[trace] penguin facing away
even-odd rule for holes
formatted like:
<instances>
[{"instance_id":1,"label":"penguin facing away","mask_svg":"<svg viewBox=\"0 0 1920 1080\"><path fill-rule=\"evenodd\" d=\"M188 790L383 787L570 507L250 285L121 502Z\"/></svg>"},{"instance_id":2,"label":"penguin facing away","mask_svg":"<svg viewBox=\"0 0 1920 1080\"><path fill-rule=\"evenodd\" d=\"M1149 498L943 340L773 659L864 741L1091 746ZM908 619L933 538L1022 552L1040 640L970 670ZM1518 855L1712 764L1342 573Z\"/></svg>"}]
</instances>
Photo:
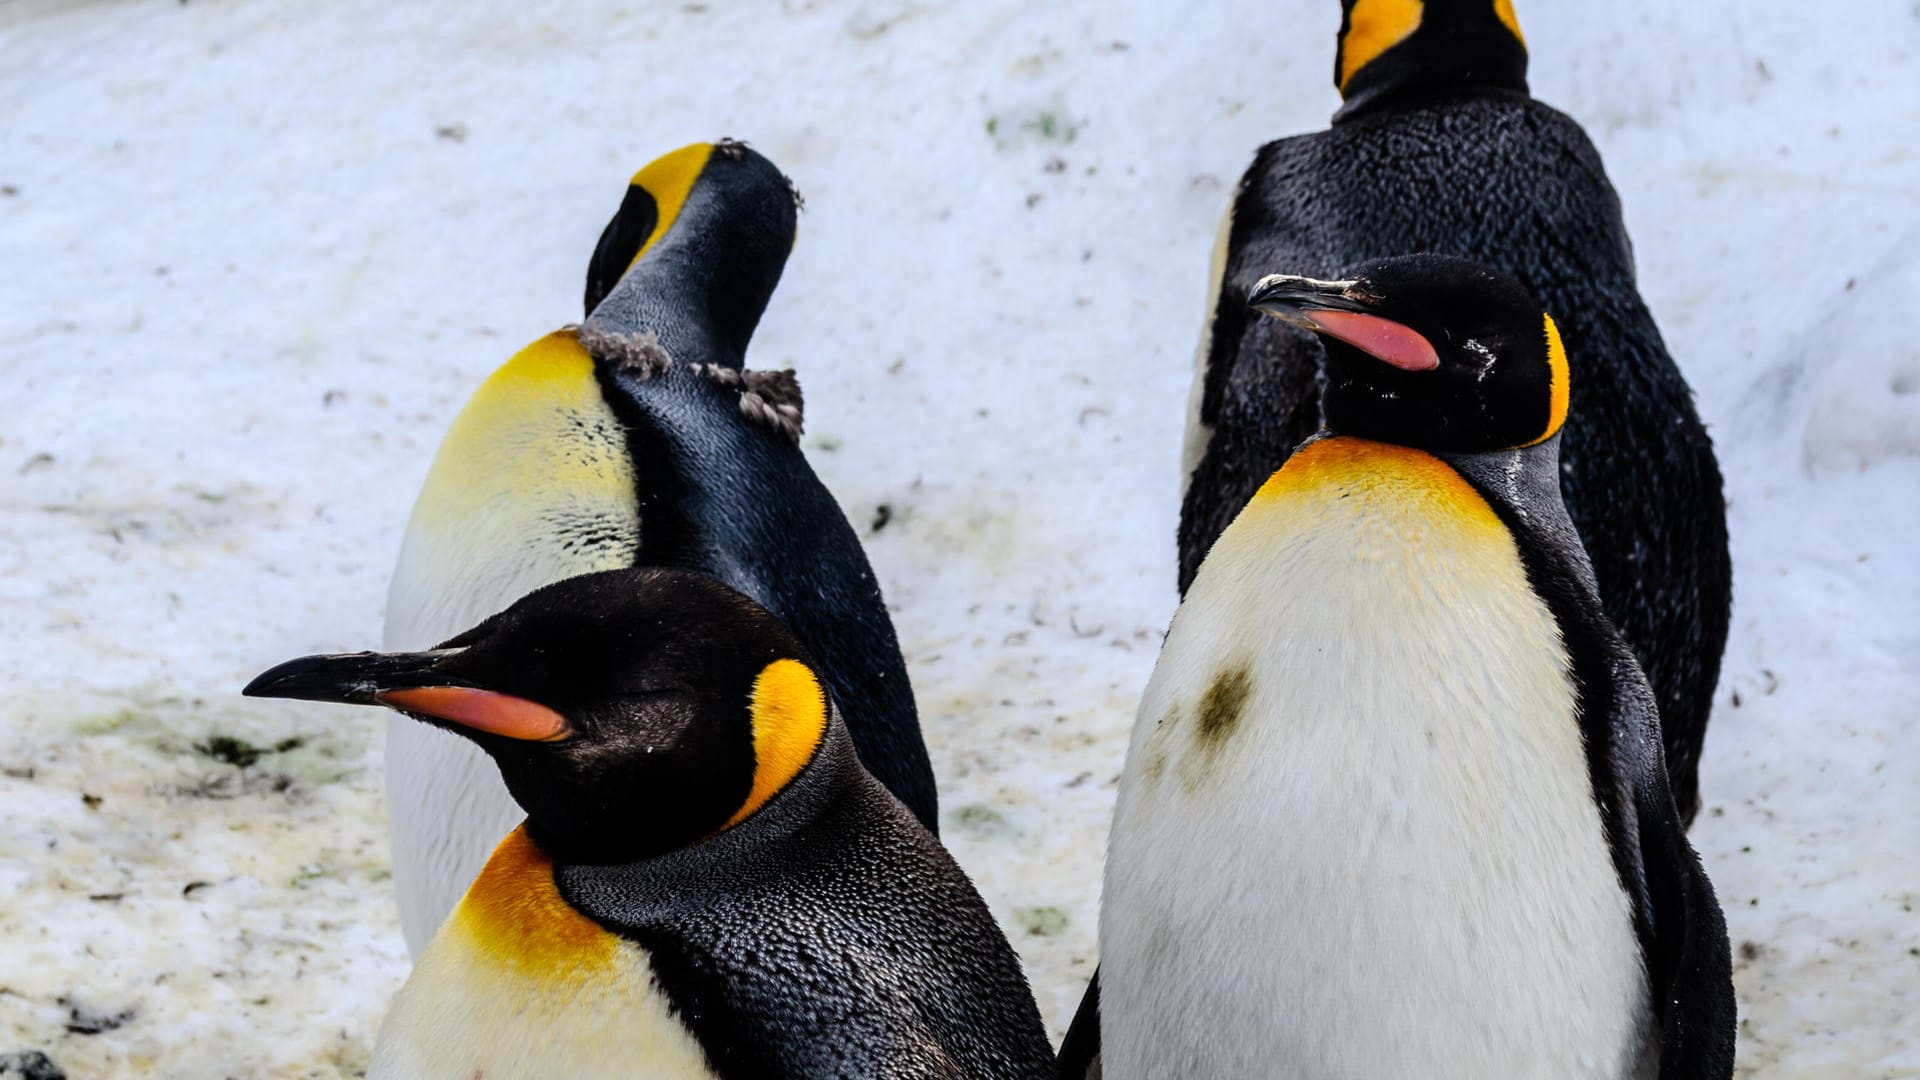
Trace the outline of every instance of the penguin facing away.
<instances>
[{"instance_id":1,"label":"penguin facing away","mask_svg":"<svg viewBox=\"0 0 1920 1080\"><path fill-rule=\"evenodd\" d=\"M245 689L251 695L383 705L471 742L490 756L527 819L507 836L420 958L382 1027L369 1076L376 1078L651 1077L1053 1077L1053 1053L1016 957L970 882L935 839L862 766L809 652L763 606L702 574L641 567L586 575L545 587L432 651L304 657L272 668Z\"/></svg>"},{"instance_id":2,"label":"penguin facing away","mask_svg":"<svg viewBox=\"0 0 1920 1080\"><path fill-rule=\"evenodd\" d=\"M797 446L802 412L794 373L745 370L744 352L795 241L796 195L775 165L742 143L724 141L675 150L637 172L587 271L588 323L549 335L521 351L482 385L452 424L415 505L389 592L384 643L388 649L427 649L541 586L580 574L636 565L673 566L707 573L770 608L822 662L821 675L849 718L851 735L862 762L931 829L938 828L935 790L904 663L875 578L852 528ZM479 871L497 842L521 816L485 755L469 742L398 716L388 723L387 779L396 883L407 944L416 956Z\"/></svg>"},{"instance_id":3,"label":"penguin facing away","mask_svg":"<svg viewBox=\"0 0 1920 1080\"><path fill-rule=\"evenodd\" d=\"M1142 1077L1729 1078L1736 1019L1725 922L1667 787L1657 707L1637 662L1600 607L1591 568L1558 495L1560 432L1576 382L1554 321L1513 278L1456 258L1428 255L1377 260L1336 281L1272 275L1248 291L1251 304L1321 338L1327 353L1326 426L1283 463L1215 542L1176 612L1138 714L1120 784L1102 897L1100 981L1061 1052L1067 1076Z\"/></svg>"},{"instance_id":4,"label":"penguin facing away","mask_svg":"<svg viewBox=\"0 0 1920 1080\"><path fill-rule=\"evenodd\" d=\"M1261 148L1240 184L1215 257L1213 304L1199 351L1184 465L1187 482L1179 528L1180 586L1184 592L1215 539L1286 456L1321 427L1324 352L1311 334L1283 323L1250 317L1245 300L1257 280L1275 265L1324 278L1371 259L1426 251L1466 257L1520 279L1561 320L1578 397L1562 435L1562 489L1567 510L1592 559L1603 608L1634 651L1657 694L1675 803L1690 822L1698 806L1697 767L1730 618L1731 572L1720 471L1690 393L1637 289L1632 251L1616 194L1590 141L1575 121L1527 95L1527 50L1509 0L1345 0L1334 77L1345 101L1328 130L1279 140Z\"/></svg>"}]
</instances>

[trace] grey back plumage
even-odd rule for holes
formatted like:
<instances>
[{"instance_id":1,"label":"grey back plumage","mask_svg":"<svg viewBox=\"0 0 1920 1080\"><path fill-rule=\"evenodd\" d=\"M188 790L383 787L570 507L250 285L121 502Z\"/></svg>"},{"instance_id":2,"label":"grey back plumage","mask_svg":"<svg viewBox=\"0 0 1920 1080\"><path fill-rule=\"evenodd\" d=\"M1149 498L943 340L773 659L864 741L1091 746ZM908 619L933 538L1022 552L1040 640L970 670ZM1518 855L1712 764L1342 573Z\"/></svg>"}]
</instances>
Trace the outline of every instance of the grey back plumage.
<instances>
[{"instance_id":1,"label":"grey back plumage","mask_svg":"<svg viewBox=\"0 0 1920 1080\"><path fill-rule=\"evenodd\" d=\"M975 889L944 849L860 766L837 716L818 755L787 788L747 821L694 847L628 866L564 866L556 873L563 895L581 911L648 950L660 985L724 1077L1047 1077L1056 1075L1051 1048L1018 961Z\"/></svg>"}]
</instances>

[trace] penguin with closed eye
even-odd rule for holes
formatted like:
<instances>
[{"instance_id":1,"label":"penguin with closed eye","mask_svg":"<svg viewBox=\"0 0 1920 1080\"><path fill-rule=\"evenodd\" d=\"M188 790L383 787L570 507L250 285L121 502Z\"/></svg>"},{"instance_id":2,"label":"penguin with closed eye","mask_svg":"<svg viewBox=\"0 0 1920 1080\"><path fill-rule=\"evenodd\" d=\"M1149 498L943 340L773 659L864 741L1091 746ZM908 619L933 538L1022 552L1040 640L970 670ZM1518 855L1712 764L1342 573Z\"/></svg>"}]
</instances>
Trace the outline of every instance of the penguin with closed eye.
<instances>
[{"instance_id":1,"label":"penguin with closed eye","mask_svg":"<svg viewBox=\"0 0 1920 1080\"><path fill-rule=\"evenodd\" d=\"M403 719L459 737L487 755L523 813L419 959L382 1025L369 1074L375 1080L594 1078L1054 1077L1055 1059L1018 960L967 877L906 808L864 769L815 657L763 606L705 575L655 567L586 574L535 591L498 615L428 651L309 656L271 668L246 687L247 695L389 706Z\"/></svg>"},{"instance_id":2,"label":"penguin with closed eye","mask_svg":"<svg viewBox=\"0 0 1920 1080\"><path fill-rule=\"evenodd\" d=\"M797 195L773 162L741 143L723 140L676 149L635 173L587 268L585 326L554 332L522 350L483 384L453 421L415 504L389 592L384 643L391 649L425 649L543 585L580 574L636 565L676 567L705 573L767 605L822 661L821 674L850 717L850 736L864 764L932 830L938 830L935 788L903 659L878 584L855 533L798 446L803 404L792 372L746 369L745 352L795 241ZM386 774L396 885L408 948L417 955L519 814L487 758L468 742L397 717L389 723Z\"/></svg>"},{"instance_id":3,"label":"penguin with closed eye","mask_svg":"<svg viewBox=\"0 0 1920 1080\"><path fill-rule=\"evenodd\" d=\"M1593 564L1601 603L1650 678L1665 725L1666 758L1676 803L1689 822L1698 808L1697 766L1730 622L1731 570L1720 469L1689 389L1637 288L1633 253L1618 199L1593 144L1575 121L1528 95L1526 45L1510 0L1343 0L1334 77L1344 102L1327 129L1263 145L1239 185L1215 254L1209 315L1200 348L1187 428L1178 584L1184 592L1216 538L1291 451L1321 427L1327 361L1318 339L1293 326L1250 316L1247 299L1258 280L1276 265L1325 278L1362 261L1431 251L1466 258L1514 276L1555 313L1565 331L1570 370L1582 390L1567 420L1561 457L1563 501Z\"/></svg>"},{"instance_id":4,"label":"penguin with closed eye","mask_svg":"<svg viewBox=\"0 0 1920 1080\"><path fill-rule=\"evenodd\" d=\"M1560 498L1559 448L1580 385L1554 318L1511 276L1456 258L1424 254L1366 263L1335 280L1269 275L1249 289L1249 303L1325 344L1327 428L1284 459L1210 548L1174 617L1139 709L1120 783L1102 896L1099 979L1061 1052L1065 1076L1364 1078L1368 1077L1721 1080L1732 1075L1736 1015L1725 921L1668 787L1657 702L1637 660L1602 608L1591 565Z\"/></svg>"}]
</instances>

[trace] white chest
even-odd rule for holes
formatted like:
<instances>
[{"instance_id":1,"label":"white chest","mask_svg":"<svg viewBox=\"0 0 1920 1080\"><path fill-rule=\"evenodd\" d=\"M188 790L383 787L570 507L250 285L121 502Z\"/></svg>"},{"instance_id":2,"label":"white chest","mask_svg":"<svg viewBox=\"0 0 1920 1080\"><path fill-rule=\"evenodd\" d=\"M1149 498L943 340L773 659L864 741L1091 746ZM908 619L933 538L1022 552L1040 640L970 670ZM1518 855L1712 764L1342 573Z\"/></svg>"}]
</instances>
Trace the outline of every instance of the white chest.
<instances>
[{"instance_id":1,"label":"white chest","mask_svg":"<svg viewBox=\"0 0 1920 1080\"><path fill-rule=\"evenodd\" d=\"M1529 589L1512 540L1484 505L1402 451L1346 439L1278 475L1217 543L1175 619L1137 718L1119 793L1102 910L1103 1043L1108 1077L1627 1077L1639 1063L1648 1007L1642 961L1592 797L1570 680L1551 614Z\"/></svg>"},{"instance_id":2,"label":"white chest","mask_svg":"<svg viewBox=\"0 0 1920 1080\"><path fill-rule=\"evenodd\" d=\"M666 998L652 985L644 952L624 942L611 969L567 978L536 978L501 966L471 947L435 939L398 996L382 1028L369 1077L373 1080L515 1080L519 1078L713 1078L698 1044L669 1012Z\"/></svg>"},{"instance_id":3,"label":"white chest","mask_svg":"<svg viewBox=\"0 0 1920 1080\"><path fill-rule=\"evenodd\" d=\"M426 649L471 627L539 587L580 574L630 565L638 549L639 525L633 470L623 429L599 393L591 360L571 334L559 332L529 346L488 379L463 409L443 442L414 508L389 592L384 640L387 649ZM389 718L386 775L396 890L406 942L417 957L483 865L495 842L523 816L485 754L466 740L403 717Z\"/></svg>"}]
</instances>

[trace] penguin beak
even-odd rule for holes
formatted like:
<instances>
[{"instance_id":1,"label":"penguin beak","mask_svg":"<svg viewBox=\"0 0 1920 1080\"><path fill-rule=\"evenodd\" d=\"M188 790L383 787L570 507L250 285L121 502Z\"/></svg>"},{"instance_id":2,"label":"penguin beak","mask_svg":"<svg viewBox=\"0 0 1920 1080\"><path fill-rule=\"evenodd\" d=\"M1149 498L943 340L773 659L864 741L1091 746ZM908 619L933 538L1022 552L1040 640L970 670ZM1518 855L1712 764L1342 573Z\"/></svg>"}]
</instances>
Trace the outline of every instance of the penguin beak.
<instances>
[{"instance_id":1,"label":"penguin beak","mask_svg":"<svg viewBox=\"0 0 1920 1080\"><path fill-rule=\"evenodd\" d=\"M1259 280L1247 298L1251 307L1312 332L1344 342L1389 365L1410 372L1430 371L1440 366L1436 349L1422 334L1402 324L1372 313L1372 297L1359 280L1329 281L1275 273Z\"/></svg>"},{"instance_id":2,"label":"penguin beak","mask_svg":"<svg viewBox=\"0 0 1920 1080\"><path fill-rule=\"evenodd\" d=\"M243 696L387 706L404 712L447 722L457 727L523 741L556 741L570 734L570 726L560 713L536 702L479 687L467 679L437 670L437 664L465 651L455 648L413 653L386 654L370 652L308 656L282 663L257 676L242 690Z\"/></svg>"}]
</instances>

